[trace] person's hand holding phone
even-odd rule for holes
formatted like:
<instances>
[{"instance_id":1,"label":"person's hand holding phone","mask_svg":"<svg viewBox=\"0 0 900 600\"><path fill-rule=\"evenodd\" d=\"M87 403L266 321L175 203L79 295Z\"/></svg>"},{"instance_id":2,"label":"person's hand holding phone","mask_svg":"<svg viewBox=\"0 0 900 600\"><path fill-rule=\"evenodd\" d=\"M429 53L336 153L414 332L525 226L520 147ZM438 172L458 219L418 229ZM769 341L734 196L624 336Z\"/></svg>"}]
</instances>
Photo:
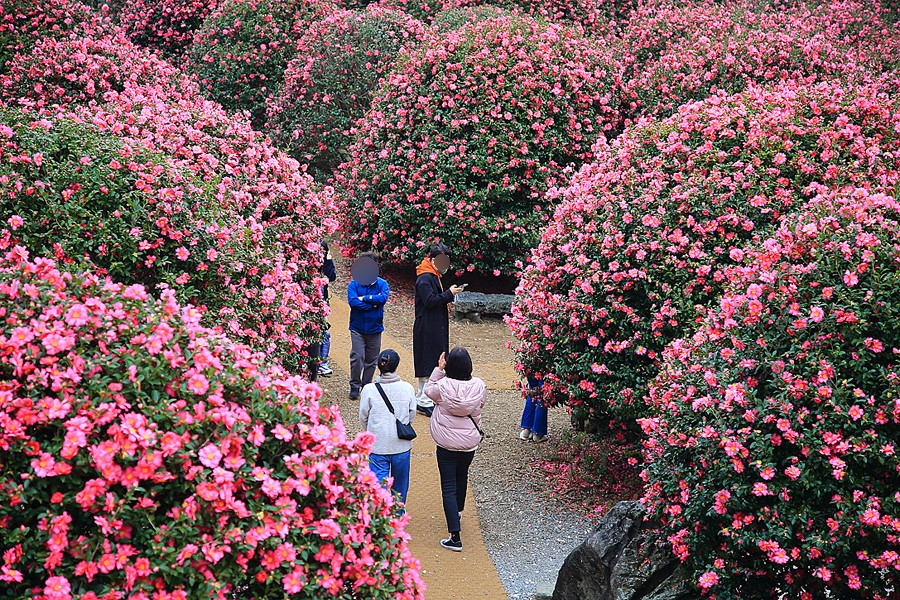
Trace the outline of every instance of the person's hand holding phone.
<instances>
[{"instance_id":1,"label":"person's hand holding phone","mask_svg":"<svg viewBox=\"0 0 900 600\"><path fill-rule=\"evenodd\" d=\"M460 286L459 285L455 285L451 286L450 290L454 296L455 296L463 291L464 291L468 284L464 284Z\"/></svg>"},{"instance_id":2,"label":"person's hand holding phone","mask_svg":"<svg viewBox=\"0 0 900 600\"><path fill-rule=\"evenodd\" d=\"M444 371L446 366L446 353L442 353L439 358L438 364L438 368L442 371Z\"/></svg>"}]
</instances>

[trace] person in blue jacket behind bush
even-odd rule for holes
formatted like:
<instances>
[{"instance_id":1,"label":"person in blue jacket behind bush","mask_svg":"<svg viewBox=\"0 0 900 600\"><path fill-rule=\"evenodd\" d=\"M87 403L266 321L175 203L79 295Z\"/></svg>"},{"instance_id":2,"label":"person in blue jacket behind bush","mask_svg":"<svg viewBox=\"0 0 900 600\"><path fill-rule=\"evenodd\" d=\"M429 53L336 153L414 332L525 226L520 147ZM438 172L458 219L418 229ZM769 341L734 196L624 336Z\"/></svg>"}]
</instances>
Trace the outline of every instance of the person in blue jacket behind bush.
<instances>
[{"instance_id":1,"label":"person in blue jacket behind bush","mask_svg":"<svg viewBox=\"0 0 900 600\"><path fill-rule=\"evenodd\" d=\"M350 310L351 353L350 358L350 399L358 399L362 386L372 381L375 371L375 364L381 349L381 340L383 329L384 308L389 296L389 287L387 282L379 276L377 257L371 253L364 253L354 262L351 268L352 281L349 283L347 291Z\"/></svg>"}]
</instances>

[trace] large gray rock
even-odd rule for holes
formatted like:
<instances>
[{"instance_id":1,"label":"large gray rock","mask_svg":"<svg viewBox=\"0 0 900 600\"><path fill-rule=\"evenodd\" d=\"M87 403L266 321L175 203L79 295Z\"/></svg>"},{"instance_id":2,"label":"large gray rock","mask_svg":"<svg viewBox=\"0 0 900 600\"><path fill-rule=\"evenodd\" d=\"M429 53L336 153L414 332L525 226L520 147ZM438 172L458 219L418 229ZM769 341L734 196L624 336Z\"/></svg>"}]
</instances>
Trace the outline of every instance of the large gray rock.
<instances>
[{"instance_id":1,"label":"large gray rock","mask_svg":"<svg viewBox=\"0 0 900 600\"><path fill-rule=\"evenodd\" d=\"M700 594L691 588L688 572L672 554L661 544L658 536L644 522L644 510L637 501L617 503L599 523L592 534L568 556L560 570L552 600L700 600Z\"/></svg>"},{"instance_id":2,"label":"large gray rock","mask_svg":"<svg viewBox=\"0 0 900 600\"><path fill-rule=\"evenodd\" d=\"M453 313L456 319L468 318L479 323L481 315L504 315L510 312L514 296L505 294L487 294L476 292L461 292L454 298Z\"/></svg>"}]
</instances>

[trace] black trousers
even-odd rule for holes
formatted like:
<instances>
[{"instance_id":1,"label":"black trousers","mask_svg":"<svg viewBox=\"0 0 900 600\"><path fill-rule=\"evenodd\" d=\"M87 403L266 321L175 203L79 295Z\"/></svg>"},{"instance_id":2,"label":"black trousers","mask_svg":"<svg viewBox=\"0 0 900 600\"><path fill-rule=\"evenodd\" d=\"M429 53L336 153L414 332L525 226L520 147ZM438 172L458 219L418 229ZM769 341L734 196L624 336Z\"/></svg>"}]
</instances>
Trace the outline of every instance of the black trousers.
<instances>
[{"instance_id":1,"label":"black trousers","mask_svg":"<svg viewBox=\"0 0 900 600\"><path fill-rule=\"evenodd\" d=\"M475 455L475 451L456 451L448 450L437 446L437 459L440 476L443 506L449 533L456 533L460 532L460 521L459 514L464 508L467 489L467 481L469 468Z\"/></svg>"}]
</instances>

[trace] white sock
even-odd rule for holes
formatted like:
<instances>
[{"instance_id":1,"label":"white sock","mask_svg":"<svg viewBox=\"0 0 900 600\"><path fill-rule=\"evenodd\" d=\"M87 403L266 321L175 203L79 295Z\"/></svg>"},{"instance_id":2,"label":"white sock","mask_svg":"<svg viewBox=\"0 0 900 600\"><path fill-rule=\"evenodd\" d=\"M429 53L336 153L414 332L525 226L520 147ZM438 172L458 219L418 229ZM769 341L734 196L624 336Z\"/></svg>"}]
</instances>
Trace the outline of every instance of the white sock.
<instances>
[{"instance_id":1,"label":"white sock","mask_svg":"<svg viewBox=\"0 0 900 600\"><path fill-rule=\"evenodd\" d=\"M417 405L421 407L433 407L434 405L433 401L424 394L424 389L426 384L429 379L428 377L418 377L417 380L418 384L418 388L416 396Z\"/></svg>"}]
</instances>

